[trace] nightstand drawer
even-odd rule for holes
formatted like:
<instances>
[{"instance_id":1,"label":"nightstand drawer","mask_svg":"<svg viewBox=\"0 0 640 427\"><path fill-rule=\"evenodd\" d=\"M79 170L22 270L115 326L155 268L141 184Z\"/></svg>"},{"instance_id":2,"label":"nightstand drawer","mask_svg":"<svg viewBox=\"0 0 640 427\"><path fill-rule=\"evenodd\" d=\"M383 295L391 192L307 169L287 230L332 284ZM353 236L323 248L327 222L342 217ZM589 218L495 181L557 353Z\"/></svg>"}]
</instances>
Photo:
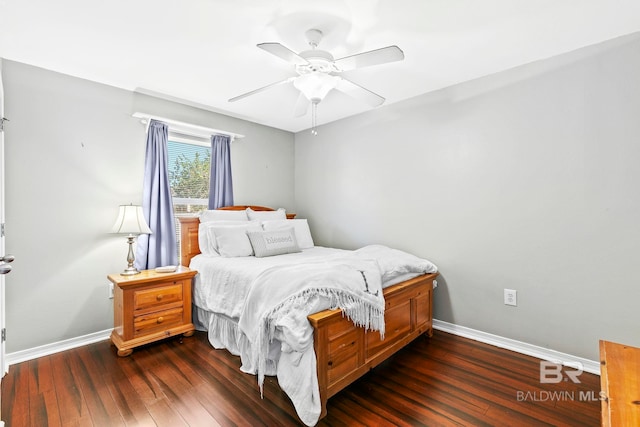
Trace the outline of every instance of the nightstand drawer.
<instances>
[{"instance_id":1,"label":"nightstand drawer","mask_svg":"<svg viewBox=\"0 0 640 427\"><path fill-rule=\"evenodd\" d=\"M142 310L176 302L179 302L183 300L183 289L182 282L170 282L153 288L135 291L133 298L133 310Z\"/></svg>"},{"instance_id":2,"label":"nightstand drawer","mask_svg":"<svg viewBox=\"0 0 640 427\"><path fill-rule=\"evenodd\" d=\"M134 336L144 335L155 332L165 330L183 323L183 307L178 307L173 309L156 312L134 317Z\"/></svg>"}]
</instances>

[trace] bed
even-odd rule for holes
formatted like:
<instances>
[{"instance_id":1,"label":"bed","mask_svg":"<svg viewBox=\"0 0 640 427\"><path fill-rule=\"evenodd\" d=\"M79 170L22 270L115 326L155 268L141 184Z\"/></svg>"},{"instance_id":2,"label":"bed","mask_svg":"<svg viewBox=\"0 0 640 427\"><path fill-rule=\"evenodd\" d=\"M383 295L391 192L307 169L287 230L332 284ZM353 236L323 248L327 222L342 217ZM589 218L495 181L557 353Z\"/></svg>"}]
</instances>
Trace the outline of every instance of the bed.
<instances>
[{"instance_id":1,"label":"bed","mask_svg":"<svg viewBox=\"0 0 640 427\"><path fill-rule=\"evenodd\" d=\"M378 304L381 299L383 324L376 324L375 317L370 311L357 321L358 313L362 314L362 305L353 311L348 304L342 309L321 309L305 314L304 323L310 325L312 338L310 356L299 356L291 362L287 353L276 348L280 361L275 364L288 367L266 367L264 357L256 356L246 363L243 356L243 372L258 373L258 383L266 375L277 374L280 386L289 395L302 421L310 426L326 415L326 404L328 399L421 335L432 336L432 295L438 273L436 267L427 261L419 266L420 272L394 276L393 281L385 282L383 274L378 284L367 269L371 258L383 256L384 260L375 265L386 262L387 252L390 260L400 251L378 246L370 246L357 251L346 251L357 275L361 274L366 288L361 295ZM217 286L229 277L229 272L221 273L218 266L231 261L237 270L243 261L239 258L208 257L201 253L200 245L207 245L199 234L201 223L199 217L181 217L180 222L181 246L180 263L198 270L194 285L194 320L199 329L207 330L212 345L217 348L226 348L233 354L246 355L245 344L237 344L238 313L217 313L220 302L234 298L218 297L216 307L208 306L204 294L209 290L203 283L212 283ZM281 280L283 272L290 275L298 274L299 263L306 267L342 262L341 250L317 247L311 247L295 253L279 255L267 258L245 257L252 265L241 270L252 280L263 277L276 281ZM248 210L256 215L271 215L279 210L261 206L231 206L219 210L240 212ZM311 366L315 374L309 384L291 373L298 364ZM300 403L299 393L307 393L306 388L317 389L316 393L303 398L315 402L316 409L310 410ZM286 213L286 223L294 223L295 214ZM335 264L332 274L340 274L341 264ZM326 307L321 304L315 306L306 300L304 307ZM261 346L271 345L262 338ZM380 295L372 290L380 286ZM259 329L256 336L266 333ZM270 356L275 348L268 348ZM261 273L251 273L261 268Z\"/></svg>"}]
</instances>

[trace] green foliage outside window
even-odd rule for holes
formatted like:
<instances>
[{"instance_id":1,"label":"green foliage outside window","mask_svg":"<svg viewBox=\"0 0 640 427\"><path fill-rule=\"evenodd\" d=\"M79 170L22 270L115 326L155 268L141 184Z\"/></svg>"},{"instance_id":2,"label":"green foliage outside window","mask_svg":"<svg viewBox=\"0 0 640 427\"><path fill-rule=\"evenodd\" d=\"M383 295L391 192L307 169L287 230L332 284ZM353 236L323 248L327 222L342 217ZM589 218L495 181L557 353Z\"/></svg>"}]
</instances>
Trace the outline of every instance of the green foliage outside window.
<instances>
[{"instance_id":1,"label":"green foliage outside window","mask_svg":"<svg viewBox=\"0 0 640 427\"><path fill-rule=\"evenodd\" d=\"M169 178L174 207L174 211L176 215L197 213L208 208L209 180L210 173L211 155L210 147L168 140L168 168Z\"/></svg>"},{"instance_id":2,"label":"green foliage outside window","mask_svg":"<svg viewBox=\"0 0 640 427\"><path fill-rule=\"evenodd\" d=\"M191 160L183 153L179 154L175 161L174 165L170 168L169 173L170 184L173 197L207 199L209 192L209 180L211 156L210 151L206 151L203 157L200 152L195 153Z\"/></svg>"}]
</instances>

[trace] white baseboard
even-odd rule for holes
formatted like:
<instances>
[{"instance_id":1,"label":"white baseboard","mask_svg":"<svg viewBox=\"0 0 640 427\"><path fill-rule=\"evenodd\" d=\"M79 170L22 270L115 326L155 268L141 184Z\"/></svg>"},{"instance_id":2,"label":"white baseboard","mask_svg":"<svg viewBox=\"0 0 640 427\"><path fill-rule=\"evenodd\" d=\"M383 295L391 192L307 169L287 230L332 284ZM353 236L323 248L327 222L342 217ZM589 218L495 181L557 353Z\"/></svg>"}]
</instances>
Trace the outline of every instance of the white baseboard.
<instances>
[{"instance_id":1,"label":"white baseboard","mask_svg":"<svg viewBox=\"0 0 640 427\"><path fill-rule=\"evenodd\" d=\"M538 346L492 334L434 319L433 322L433 328L439 330L474 340L534 357L544 360L556 362L571 366L571 364L576 362L582 364L584 372L600 375L600 363L596 361L591 360L564 353Z\"/></svg>"},{"instance_id":2,"label":"white baseboard","mask_svg":"<svg viewBox=\"0 0 640 427\"><path fill-rule=\"evenodd\" d=\"M109 339L112 329L106 330L49 344L16 352L6 354L5 359L7 366L34 359L78 347Z\"/></svg>"}]
</instances>

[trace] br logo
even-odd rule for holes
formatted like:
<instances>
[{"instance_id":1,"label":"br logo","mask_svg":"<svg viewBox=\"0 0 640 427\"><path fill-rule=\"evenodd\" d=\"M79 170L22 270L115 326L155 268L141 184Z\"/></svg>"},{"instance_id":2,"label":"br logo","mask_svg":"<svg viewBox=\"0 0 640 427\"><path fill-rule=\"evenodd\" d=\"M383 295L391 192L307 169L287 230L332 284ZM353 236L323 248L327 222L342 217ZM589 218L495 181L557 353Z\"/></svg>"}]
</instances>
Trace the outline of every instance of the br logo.
<instances>
[{"instance_id":1,"label":"br logo","mask_svg":"<svg viewBox=\"0 0 640 427\"><path fill-rule=\"evenodd\" d=\"M582 363L576 362L568 362L562 363L560 362L540 361L540 383L561 383L559 382L570 380L574 383L580 383L579 377L583 372L583 367ZM563 368L567 367L572 369L570 370L565 370L563 373Z\"/></svg>"}]
</instances>

